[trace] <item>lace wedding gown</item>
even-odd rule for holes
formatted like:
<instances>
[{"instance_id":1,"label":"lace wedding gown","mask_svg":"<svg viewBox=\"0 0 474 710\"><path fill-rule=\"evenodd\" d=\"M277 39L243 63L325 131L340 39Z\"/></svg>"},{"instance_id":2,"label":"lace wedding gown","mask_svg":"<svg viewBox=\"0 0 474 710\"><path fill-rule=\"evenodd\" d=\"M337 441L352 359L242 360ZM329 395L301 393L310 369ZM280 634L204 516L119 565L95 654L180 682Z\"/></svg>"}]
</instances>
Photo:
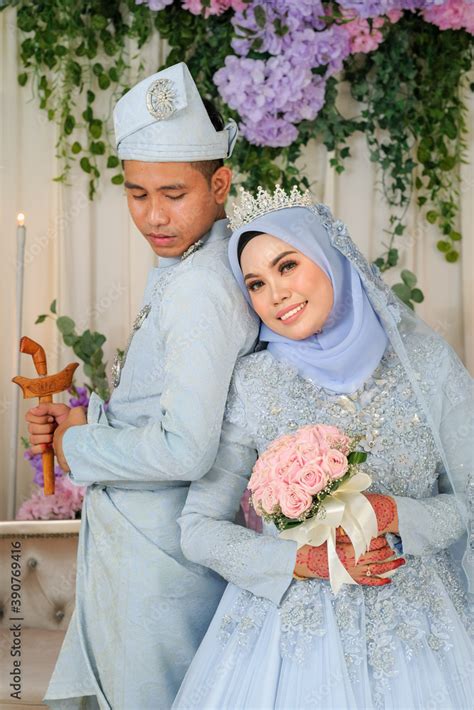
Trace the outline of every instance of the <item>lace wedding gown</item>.
<instances>
[{"instance_id":1,"label":"lace wedding gown","mask_svg":"<svg viewBox=\"0 0 474 710\"><path fill-rule=\"evenodd\" d=\"M454 495L441 492L446 482L434 438L400 360L390 344L379 366L364 386L352 395L338 395L322 389L264 351L243 358L236 369L227 407L226 419L230 442L242 453L251 446L261 454L273 439L307 424L326 423L363 436L361 447L371 454L363 467L374 479L370 490L394 496L398 504L400 537L407 564L394 574L391 584L374 588L344 585L336 597L325 580L292 581L296 543L277 539L275 530L266 527L262 536L231 523L231 496L237 505L250 471L243 472L238 485L219 463L219 455L210 476L192 484L181 520L183 552L191 559L213 569L230 581L208 631L188 671L173 708L256 710L314 708L328 710L411 709L461 710L472 706L473 655L467 630L466 599L447 549L463 535L464 527ZM444 350L439 338L420 337L415 333L406 335L405 345L423 373L417 384L426 394L438 386Z\"/></svg>"}]
</instances>

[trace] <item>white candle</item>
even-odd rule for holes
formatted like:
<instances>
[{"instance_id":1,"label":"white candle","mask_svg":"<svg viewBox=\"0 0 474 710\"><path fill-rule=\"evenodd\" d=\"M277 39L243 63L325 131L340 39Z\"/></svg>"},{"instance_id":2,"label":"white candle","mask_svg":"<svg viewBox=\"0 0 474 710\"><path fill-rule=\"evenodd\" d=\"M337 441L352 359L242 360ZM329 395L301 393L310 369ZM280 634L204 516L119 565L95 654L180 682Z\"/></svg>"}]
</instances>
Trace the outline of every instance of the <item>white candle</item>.
<instances>
[{"instance_id":1,"label":"white candle","mask_svg":"<svg viewBox=\"0 0 474 710\"><path fill-rule=\"evenodd\" d=\"M16 337L14 342L15 358L14 356L15 370L14 375L19 375L21 366L21 354L19 348L20 339L22 334L23 291L24 275L24 258L26 237L25 216L22 212L17 215L17 228L16 232L17 242L16 277ZM13 397L12 426L10 457L10 480L8 502L8 516L14 519L16 511L17 467L17 463L19 436L19 404L20 388L12 384L14 388Z\"/></svg>"}]
</instances>

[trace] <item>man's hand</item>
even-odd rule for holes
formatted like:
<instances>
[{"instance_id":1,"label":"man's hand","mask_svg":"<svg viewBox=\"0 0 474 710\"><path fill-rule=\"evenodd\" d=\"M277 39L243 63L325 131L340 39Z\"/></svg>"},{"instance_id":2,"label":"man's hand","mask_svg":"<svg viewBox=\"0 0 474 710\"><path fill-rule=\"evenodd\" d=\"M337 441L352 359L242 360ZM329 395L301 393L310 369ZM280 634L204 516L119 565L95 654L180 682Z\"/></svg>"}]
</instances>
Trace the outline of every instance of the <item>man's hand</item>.
<instances>
[{"instance_id":1,"label":"man's hand","mask_svg":"<svg viewBox=\"0 0 474 710\"><path fill-rule=\"evenodd\" d=\"M345 542L346 537L343 533L336 541L336 550L339 558L351 577L360 584L366 586L380 586L391 583L389 578L380 578L381 574L392 571L405 564L405 560L401 558L387 562L395 554L388 544L384 536L377 537L372 540L369 551L361 556L356 565L353 545L349 542ZM298 577L328 579L329 574L327 546L325 542L322 546L315 547L306 545L297 550L297 560L294 571Z\"/></svg>"},{"instance_id":2,"label":"man's hand","mask_svg":"<svg viewBox=\"0 0 474 710\"><path fill-rule=\"evenodd\" d=\"M87 424L87 418L83 407L75 407L70 409L67 418L58 425L54 433L53 440L53 446L59 465L64 472L69 472L70 468L64 455L62 443L65 432L70 428L74 426L79 426Z\"/></svg>"},{"instance_id":3,"label":"man's hand","mask_svg":"<svg viewBox=\"0 0 474 710\"><path fill-rule=\"evenodd\" d=\"M67 405L56 403L44 403L31 408L26 413L25 418L28 423L29 438L31 450L33 454L40 454L47 450L52 444L53 440L53 434L58 425L65 421L69 414L70 409Z\"/></svg>"},{"instance_id":4,"label":"man's hand","mask_svg":"<svg viewBox=\"0 0 474 710\"><path fill-rule=\"evenodd\" d=\"M27 413L25 418L28 423L28 428L32 453L41 454L53 445L60 466L66 473L70 470L62 449L62 441L65 431L72 426L85 425L87 420L84 408L80 407L71 408L66 405L57 403L45 403L32 408Z\"/></svg>"}]
</instances>

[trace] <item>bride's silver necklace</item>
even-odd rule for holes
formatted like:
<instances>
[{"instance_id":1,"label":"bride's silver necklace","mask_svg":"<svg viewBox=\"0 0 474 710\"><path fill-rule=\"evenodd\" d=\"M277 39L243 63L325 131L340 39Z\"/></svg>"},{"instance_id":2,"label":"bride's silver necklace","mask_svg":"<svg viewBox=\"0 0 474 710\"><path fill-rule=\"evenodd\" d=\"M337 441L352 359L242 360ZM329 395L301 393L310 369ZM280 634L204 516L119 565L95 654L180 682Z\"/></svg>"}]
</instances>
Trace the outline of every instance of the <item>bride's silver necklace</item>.
<instances>
[{"instance_id":1,"label":"bride's silver necklace","mask_svg":"<svg viewBox=\"0 0 474 710\"><path fill-rule=\"evenodd\" d=\"M152 308L151 302L141 308L132 325L132 330L129 337L124 351L117 351L114 360L111 373L113 387L115 388L119 385L122 371L134 336L141 327L148 316ZM181 261L189 256L203 246L205 240L198 240L187 249L181 256ZM154 287L149 301L152 301L157 289L159 286L159 281Z\"/></svg>"}]
</instances>

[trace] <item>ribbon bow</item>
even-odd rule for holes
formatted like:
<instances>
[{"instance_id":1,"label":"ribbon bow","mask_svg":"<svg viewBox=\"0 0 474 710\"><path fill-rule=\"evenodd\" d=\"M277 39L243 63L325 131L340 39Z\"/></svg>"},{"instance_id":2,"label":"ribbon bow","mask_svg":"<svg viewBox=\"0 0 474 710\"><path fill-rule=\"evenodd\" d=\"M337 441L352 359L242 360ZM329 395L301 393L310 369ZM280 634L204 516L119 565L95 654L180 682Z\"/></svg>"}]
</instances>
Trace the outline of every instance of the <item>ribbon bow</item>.
<instances>
[{"instance_id":1,"label":"ribbon bow","mask_svg":"<svg viewBox=\"0 0 474 710\"><path fill-rule=\"evenodd\" d=\"M295 540L298 544L298 549L306 544L317 547L326 542L328 551L329 578L332 590L336 595L343 584L358 584L355 580L350 576L338 557L336 550L336 528L340 526L345 530L354 548L356 561L369 548L372 538L377 536L378 528L376 515L368 499L361 493L372 484L372 479L366 473L358 472L340 486L337 490L326 497L316 516L295 527L280 532L278 536L284 539Z\"/></svg>"}]
</instances>

